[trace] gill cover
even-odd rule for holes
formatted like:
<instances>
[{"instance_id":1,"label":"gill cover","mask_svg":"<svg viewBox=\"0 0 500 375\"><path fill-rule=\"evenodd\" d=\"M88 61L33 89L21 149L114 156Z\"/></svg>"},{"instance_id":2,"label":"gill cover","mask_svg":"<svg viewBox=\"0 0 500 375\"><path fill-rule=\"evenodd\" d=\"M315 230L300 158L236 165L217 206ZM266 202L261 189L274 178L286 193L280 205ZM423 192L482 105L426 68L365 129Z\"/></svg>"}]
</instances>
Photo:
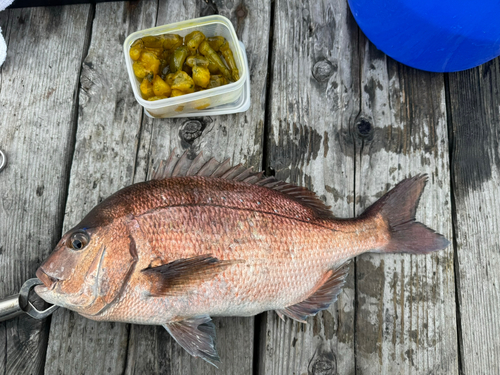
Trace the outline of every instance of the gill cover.
<instances>
[{"instance_id":1,"label":"gill cover","mask_svg":"<svg viewBox=\"0 0 500 375\"><path fill-rule=\"evenodd\" d=\"M112 240L110 244L105 245L101 257L96 279L96 289L94 302L84 311L84 314L94 316L101 313L118 299L129 280L134 270L137 259L136 245L132 236L123 232L123 238L119 235Z\"/></svg>"}]
</instances>

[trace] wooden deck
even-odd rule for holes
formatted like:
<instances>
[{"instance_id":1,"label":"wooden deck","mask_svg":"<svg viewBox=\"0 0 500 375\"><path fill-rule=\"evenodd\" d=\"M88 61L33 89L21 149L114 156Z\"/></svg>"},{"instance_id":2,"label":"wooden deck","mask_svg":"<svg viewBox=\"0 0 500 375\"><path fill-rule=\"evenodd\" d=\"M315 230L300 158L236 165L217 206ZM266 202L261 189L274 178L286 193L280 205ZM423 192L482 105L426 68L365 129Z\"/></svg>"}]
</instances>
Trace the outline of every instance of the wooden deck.
<instances>
[{"instance_id":1,"label":"wooden deck","mask_svg":"<svg viewBox=\"0 0 500 375\"><path fill-rule=\"evenodd\" d=\"M95 204L123 186L146 179L155 161L168 155L174 147L245 163L311 189L327 202L338 217L354 217L404 177L426 172L431 177L420 203L418 218L452 240L447 250L427 256L366 254L353 261L347 285L336 304L303 325L289 320L281 321L273 311L253 318L216 318L218 351L223 362L219 370L185 353L162 327L93 322L63 308L41 323L25 316L0 324L0 375L37 374L263 374L267 375L294 374L500 374L500 212L497 200L500 193L500 58L471 70L454 74L431 74L408 68L390 59L370 44L355 24L345 0L304 1L294 0L194 1L145 1L6 10L0 13L0 22L8 47L8 59L0 69L0 148L9 155L9 165L0 174L0 297L15 294L53 248L63 232L78 222ZM127 35L137 30L214 13L229 17L247 50L250 68L252 106L248 112L236 115L190 119L153 120L145 116L133 96L124 65L122 44Z\"/></svg>"}]
</instances>

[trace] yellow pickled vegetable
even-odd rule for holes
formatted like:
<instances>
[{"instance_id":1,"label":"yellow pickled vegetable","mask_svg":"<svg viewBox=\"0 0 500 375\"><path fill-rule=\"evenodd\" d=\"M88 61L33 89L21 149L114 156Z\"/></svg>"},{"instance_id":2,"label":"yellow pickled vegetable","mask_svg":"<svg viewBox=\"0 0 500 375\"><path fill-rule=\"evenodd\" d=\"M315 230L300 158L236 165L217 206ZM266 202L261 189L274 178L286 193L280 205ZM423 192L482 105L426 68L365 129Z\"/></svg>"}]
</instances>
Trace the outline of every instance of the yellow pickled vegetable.
<instances>
[{"instance_id":1,"label":"yellow pickled vegetable","mask_svg":"<svg viewBox=\"0 0 500 375\"><path fill-rule=\"evenodd\" d=\"M159 36L145 36L147 37L143 37L142 40L144 44L145 47L154 48L159 48L163 49L163 38Z\"/></svg>"},{"instance_id":2,"label":"yellow pickled vegetable","mask_svg":"<svg viewBox=\"0 0 500 375\"><path fill-rule=\"evenodd\" d=\"M146 51L151 53L155 55L156 57L160 59L162 57L163 53L163 48L154 48L144 47L143 51Z\"/></svg>"},{"instance_id":3,"label":"yellow pickled vegetable","mask_svg":"<svg viewBox=\"0 0 500 375\"><path fill-rule=\"evenodd\" d=\"M129 52L131 59L135 61L139 59L144 47L144 44L141 39L137 39L132 45Z\"/></svg>"},{"instance_id":4,"label":"yellow pickled vegetable","mask_svg":"<svg viewBox=\"0 0 500 375\"><path fill-rule=\"evenodd\" d=\"M226 39L224 37L220 36L213 36L215 37L211 37L207 38L207 40L210 45L214 50L214 51L218 52L223 44L226 43Z\"/></svg>"},{"instance_id":5,"label":"yellow pickled vegetable","mask_svg":"<svg viewBox=\"0 0 500 375\"><path fill-rule=\"evenodd\" d=\"M207 88L213 88L217 87L222 86L228 83L225 77L224 77L220 75L212 75L210 78Z\"/></svg>"},{"instance_id":6,"label":"yellow pickled vegetable","mask_svg":"<svg viewBox=\"0 0 500 375\"><path fill-rule=\"evenodd\" d=\"M208 68L211 74L220 74L220 71L217 65L212 60L208 59L209 60L209 64Z\"/></svg>"},{"instance_id":7,"label":"yellow pickled vegetable","mask_svg":"<svg viewBox=\"0 0 500 375\"><path fill-rule=\"evenodd\" d=\"M181 91L185 93L190 93L194 92L194 82L192 78L185 72L184 71L180 71L174 74L172 87L170 88Z\"/></svg>"},{"instance_id":8,"label":"yellow pickled vegetable","mask_svg":"<svg viewBox=\"0 0 500 375\"><path fill-rule=\"evenodd\" d=\"M171 97L175 97L184 95L185 93L182 91L181 90L173 89L171 93Z\"/></svg>"},{"instance_id":9,"label":"yellow pickled vegetable","mask_svg":"<svg viewBox=\"0 0 500 375\"><path fill-rule=\"evenodd\" d=\"M193 32L187 35L186 34L185 40L187 48L188 47L192 54L194 54L198 48L201 43L205 40L205 36L202 32L198 31L193 31Z\"/></svg>"},{"instance_id":10,"label":"yellow pickled vegetable","mask_svg":"<svg viewBox=\"0 0 500 375\"><path fill-rule=\"evenodd\" d=\"M153 89L153 84L146 78L144 78L140 86L140 90L143 97L143 98L147 99L155 95Z\"/></svg>"},{"instance_id":11,"label":"yellow pickled vegetable","mask_svg":"<svg viewBox=\"0 0 500 375\"><path fill-rule=\"evenodd\" d=\"M223 62L207 41L204 41L200 44L199 49L200 53L214 62L217 66L217 67L224 76L229 80L231 79L231 75L230 72Z\"/></svg>"},{"instance_id":12,"label":"yellow pickled vegetable","mask_svg":"<svg viewBox=\"0 0 500 375\"><path fill-rule=\"evenodd\" d=\"M163 36L163 48L167 50L173 50L181 46L183 42L181 37L179 35L175 34L168 34Z\"/></svg>"},{"instance_id":13,"label":"yellow pickled vegetable","mask_svg":"<svg viewBox=\"0 0 500 375\"><path fill-rule=\"evenodd\" d=\"M143 52L140 57L140 61L146 70L154 74L158 74L160 65L160 60L153 53L149 52Z\"/></svg>"},{"instance_id":14,"label":"yellow pickled vegetable","mask_svg":"<svg viewBox=\"0 0 500 375\"><path fill-rule=\"evenodd\" d=\"M144 68L144 66L139 62L134 62L133 64L133 68L135 76L141 80L147 76L150 72Z\"/></svg>"},{"instance_id":15,"label":"yellow pickled vegetable","mask_svg":"<svg viewBox=\"0 0 500 375\"><path fill-rule=\"evenodd\" d=\"M220 50L226 62L231 70L232 78L235 82L239 80L239 71L235 62L233 54L227 42L222 46Z\"/></svg>"},{"instance_id":16,"label":"yellow pickled vegetable","mask_svg":"<svg viewBox=\"0 0 500 375\"><path fill-rule=\"evenodd\" d=\"M236 82L239 78L239 72L232 52L230 48L229 49L229 44L225 38L221 36L217 36L215 37L211 37L207 39L208 42L215 52L220 51L222 55L228 66L231 70L232 79Z\"/></svg>"},{"instance_id":17,"label":"yellow pickled vegetable","mask_svg":"<svg viewBox=\"0 0 500 375\"><path fill-rule=\"evenodd\" d=\"M208 69L208 68L201 66L195 65L192 69L193 72L192 77L195 84L201 87L205 88L208 86L210 79L210 73Z\"/></svg>"},{"instance_id":18,"label":"yellow pickled vegetable","mask_svg":"<svg viewBox=\"0 0 500 375\"><path fill-rule=\"evenodd\" d=\"M193 56L189 56L186 60L186 64L191 67L194 67L195 65L200 66L207 68L209 67L209 61L206 57L199 55L195 55Z\"/></svg>"},{"instance_id":19,"label":"yellow pickled vegetable","mask_svg":"<svg viewBox=\"0 0 500 375\"><path fill-rule=\"evenodd\" d=\"M156 75L155 75L152 82L153 86L154 95L159 97L164 96L162 97L166 97L170 96L171 92L171 88L160 76Z\"/></svg>"},{"instance_id":20,"label":"yellow pickled vegetable","mask_svg":"<svg viewBox=\"0 0 500 375\"><path fill-rule=\"evenodd\" d=\"M185 46L181 46L176 49L173 54L171 58L170 65L170 71L175 72L181 71L186 58L188 54L188 48Z\"/></svg>"},{"instance_id":21,"label":"yellow pickled vegetable","mask_svg":"<svg viewBox=\"0 0 500 375\"><path fill-rule=\"evenodd\" d=\"M175 73L171 73L167 74L165 78L165 82L170 86L174 85L173 84L173 80L175 75Z\"/></svg>"}]
</instances>

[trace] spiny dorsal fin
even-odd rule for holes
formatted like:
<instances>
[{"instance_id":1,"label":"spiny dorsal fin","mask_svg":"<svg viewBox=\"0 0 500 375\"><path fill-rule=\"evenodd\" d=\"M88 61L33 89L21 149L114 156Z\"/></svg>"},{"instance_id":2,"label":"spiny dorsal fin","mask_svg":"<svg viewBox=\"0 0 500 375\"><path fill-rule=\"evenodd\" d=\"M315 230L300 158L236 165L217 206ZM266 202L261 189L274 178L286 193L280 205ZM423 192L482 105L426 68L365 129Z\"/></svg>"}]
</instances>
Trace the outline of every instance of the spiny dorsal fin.
<instances>
[{"instance_id":1,"label":"spiny dorsal fin","mask_svg":"<svg viewBox=\"0 0 500 375\"><path fill-rule=\"evenodd\" d=\"M181 156L177 156L175 149L166 161L161 161L154 171L152 177L153 180L159 180L172 177L191 176L196 176L220 178L228 180L240 181L261 186L278 191L313 209L319 217L334 218L329 208L314 193L305 188L279 180L274 177L265 177L262 172L254 172L251 168L247 168L240 164L232 167L229 159L220 162L212 158L205 163L201 152L194 160L190 160L186 151Z\"/></svg>"},{"instance_id":2,"label":"spiny dorsal fin","mask_svg":"<svg viewBox=\"0 0 500 375\"><path fill-rule=\"evenodd\" d=\"M243 262L242 260L220 260L208 254L187 258L178 259L168 263L153 267L149 267L141 271L152 278L152 286L150 292L152 296L161 296L179 293L184 293L186 289L197 285L202 282L210 279L224 270L231 265Z\"/></svg>"},{"instance_id":3,"label":"spiny dorsal fin","mask_svg":"<svg viewBox=\"0 0 500 375\"><path fill-rule=\"evenodd\" d=\"M328 271L323 278L318 284L317 289L305 300L299 303L276 311L281 318L285 315L295 320L305 323L307 317L316 315L320 311L328 308L331 304L335 302L345 282L348 271L348 263L343 263L335 268Z\"/></svg>"},{"instance_id":4,"label":"spiny dorsal fin","mask_svg":"<svg viewBox=\"0 0 500 375\"><path fill-rule=\"evenodd\" d=\"M203 154L201 151L192 162L191 165L187 171L186 176L193 176L197 174L200 170L206 163L203 158Z\"/></svg>"}]
</instances>

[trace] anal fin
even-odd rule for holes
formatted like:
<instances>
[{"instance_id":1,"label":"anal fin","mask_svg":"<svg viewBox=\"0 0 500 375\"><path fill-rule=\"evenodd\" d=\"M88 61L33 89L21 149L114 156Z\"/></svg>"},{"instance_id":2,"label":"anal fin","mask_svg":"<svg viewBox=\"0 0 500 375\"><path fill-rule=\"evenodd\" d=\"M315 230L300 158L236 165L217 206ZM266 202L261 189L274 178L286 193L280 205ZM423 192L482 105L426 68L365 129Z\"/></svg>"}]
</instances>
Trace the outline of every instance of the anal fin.
<instances>
[{"instance_id":1,"label":"anal fin","mask_svg":"<svg viewBox=\"0 0 500 375\"><path fill-rule=\"evenodd\" d=\"M209 316L203 316L198 318L192 318L176 322L165 324L163 326L177 342L180 345L190 354L195 357L199 357L216 367L215 361L220 363L220 359L215 348L215 341L216 335L215 326Z\"/></svg>"},{"instance_id":2,"label":"anal fin","mask_svg":"<svg viewBox=\"0 0 500 375\"><path fill-rule=\"evenodd\" d=\"M337 300L338 295L342 289L348 272L348 263L342 263L342 264L328 271L320 281L312 294L308 298L301 302L275 311L282 319L284 314L285 315L300 322L305 323L308 316L314 316L320 311L326 309Z\"/></svg>"}]
</instances>

